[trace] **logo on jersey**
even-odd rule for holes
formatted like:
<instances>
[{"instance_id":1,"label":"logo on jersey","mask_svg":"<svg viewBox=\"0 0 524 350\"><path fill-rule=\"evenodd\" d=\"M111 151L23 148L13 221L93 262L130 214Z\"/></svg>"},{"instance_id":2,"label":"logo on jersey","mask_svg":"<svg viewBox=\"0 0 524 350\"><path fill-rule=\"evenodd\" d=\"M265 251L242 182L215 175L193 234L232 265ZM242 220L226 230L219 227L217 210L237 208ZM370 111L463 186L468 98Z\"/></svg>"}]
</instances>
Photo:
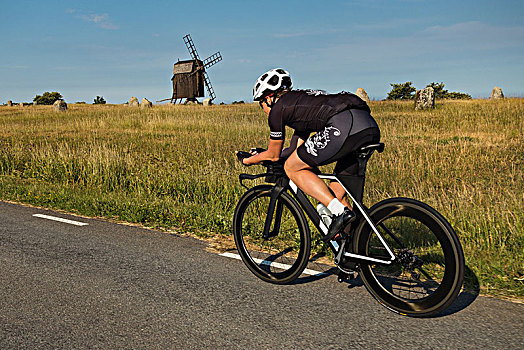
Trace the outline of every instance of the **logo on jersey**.
<instances>
[{"instance_id":1,"label":"logo on jersey","mask_svg":"<svg viewBox=\"0 0 524 350\"><path fill-rule=\"evenodd\" d=\"M332 130L333 136L340 136L341 134L340 130L334 127L330 126L323 129L325 130L320 131L312 137L308 138L304 144L308 153L314 156L318 156L317 150L323 149L327 146L330 141L330 133Z\"/></svg>"},{"instance_id":2,"label":"logo on jersey","mask_svg":"<svg viewBox=\"0 0 524 350\"><path fill-rule=\"evenodd\" d=\"M326 91L322 90L314 90L308 89L306 90L302 90L305 92L309 95L314 96L324 95L328 95L328 93Z\"/></svg>"}]
</instances>

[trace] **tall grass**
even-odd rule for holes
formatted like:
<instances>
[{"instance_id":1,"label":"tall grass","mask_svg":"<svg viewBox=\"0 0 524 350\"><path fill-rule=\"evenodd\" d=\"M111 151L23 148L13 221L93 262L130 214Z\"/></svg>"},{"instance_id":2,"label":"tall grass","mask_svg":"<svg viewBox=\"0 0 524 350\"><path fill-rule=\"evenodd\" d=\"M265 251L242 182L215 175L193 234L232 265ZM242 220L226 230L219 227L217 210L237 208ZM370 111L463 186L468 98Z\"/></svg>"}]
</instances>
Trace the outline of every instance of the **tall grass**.
<instances>
[{"instance_id":1,"label":"tall grass","mask_svg":"<svg viewBox=\"0 0 524 350\"><path fill-rule=\"evenodd\" d=\"M244 189L238 185L238 173L257 169L245 168L235 161L234 150L267 145L268 136L267 119L258 105L228 106L158 106L145 110L119 106L70 105L67 113L56 113L46 106L24 108L0 106L0 198L71 211L86 215L108 217L165 229L191 231L201 235L230 234L232 213ZM382 132L382 139L386 144L385 153L374 155L369 164L365 203L370 204L391 196L411 197L427 202L441 212L454 226L464 247L467 263L487 293L522 297L524 293L524 176L523 172L524 144L523 126L524 99L444 101L435 110L414 112L411 102L371 102L371 108ZM471 274L468 283L475 283Z\"/></svg>"}]
</instances>

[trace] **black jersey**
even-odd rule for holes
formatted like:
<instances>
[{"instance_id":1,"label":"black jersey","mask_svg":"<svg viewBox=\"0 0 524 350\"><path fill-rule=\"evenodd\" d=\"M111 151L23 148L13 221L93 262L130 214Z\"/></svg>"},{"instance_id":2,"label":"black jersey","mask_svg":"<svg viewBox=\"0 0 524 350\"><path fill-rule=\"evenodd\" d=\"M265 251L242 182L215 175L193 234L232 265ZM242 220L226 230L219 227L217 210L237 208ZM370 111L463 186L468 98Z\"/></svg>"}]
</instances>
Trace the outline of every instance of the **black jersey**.
<instances>
[{"instance_id":1,"label":"black jersey","mask_svg":"<svg viewBox=\"0 0 524 350\"><path fill-rule=\"evenodd\" d=\"M328 94L322 91L308 90L294 90L282 95L271 109L268 119L270 130L270 138L276 140L285 140L285 125L295 130L295 134L304 139L308 137L310 133L319 131L324 128L328 120L333 116L347 109L357 109L369 112L371 111L365 102L357 96L351 93L344 92L336 94Z\"/></svg>"}]
</instances>

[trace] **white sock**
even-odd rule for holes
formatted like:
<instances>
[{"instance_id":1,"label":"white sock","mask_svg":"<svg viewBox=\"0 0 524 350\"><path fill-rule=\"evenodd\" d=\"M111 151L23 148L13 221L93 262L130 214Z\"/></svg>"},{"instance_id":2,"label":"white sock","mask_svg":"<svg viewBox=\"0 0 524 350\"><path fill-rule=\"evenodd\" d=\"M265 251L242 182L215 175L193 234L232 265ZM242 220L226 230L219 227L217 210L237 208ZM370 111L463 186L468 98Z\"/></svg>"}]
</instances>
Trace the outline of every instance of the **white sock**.
<instances>
[{"instance_id":1,"label":"white sock","mask_svg":"<svg viewBox=\"0 0 524 350\"><path fill-rule=\"evenodd\" d=\"M327 207L331 212L333 215L337 216L343 213L345 208L344 204L343 204L336 198L334 198L328 205Z\"/></svg>"}]
</instances>

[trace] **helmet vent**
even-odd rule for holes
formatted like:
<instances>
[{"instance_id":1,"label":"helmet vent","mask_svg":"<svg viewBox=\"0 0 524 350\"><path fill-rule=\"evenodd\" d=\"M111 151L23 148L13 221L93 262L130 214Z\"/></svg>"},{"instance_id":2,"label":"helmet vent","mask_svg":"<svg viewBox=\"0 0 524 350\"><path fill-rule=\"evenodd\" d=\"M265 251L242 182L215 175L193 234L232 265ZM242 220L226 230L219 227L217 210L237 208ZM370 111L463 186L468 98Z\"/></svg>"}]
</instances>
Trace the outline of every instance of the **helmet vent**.
<instances>
[{"instance_id":1,"label":"helmet vent","mask_svg":"<svg viewBox=\"0 0 524 350\"><path fill-rule=\"evenodd\" d=\"M268 82L269 85L275 86L277 85L279 81L279 77L277 76L273 76Z\"/></svg>"}]
</instances>

